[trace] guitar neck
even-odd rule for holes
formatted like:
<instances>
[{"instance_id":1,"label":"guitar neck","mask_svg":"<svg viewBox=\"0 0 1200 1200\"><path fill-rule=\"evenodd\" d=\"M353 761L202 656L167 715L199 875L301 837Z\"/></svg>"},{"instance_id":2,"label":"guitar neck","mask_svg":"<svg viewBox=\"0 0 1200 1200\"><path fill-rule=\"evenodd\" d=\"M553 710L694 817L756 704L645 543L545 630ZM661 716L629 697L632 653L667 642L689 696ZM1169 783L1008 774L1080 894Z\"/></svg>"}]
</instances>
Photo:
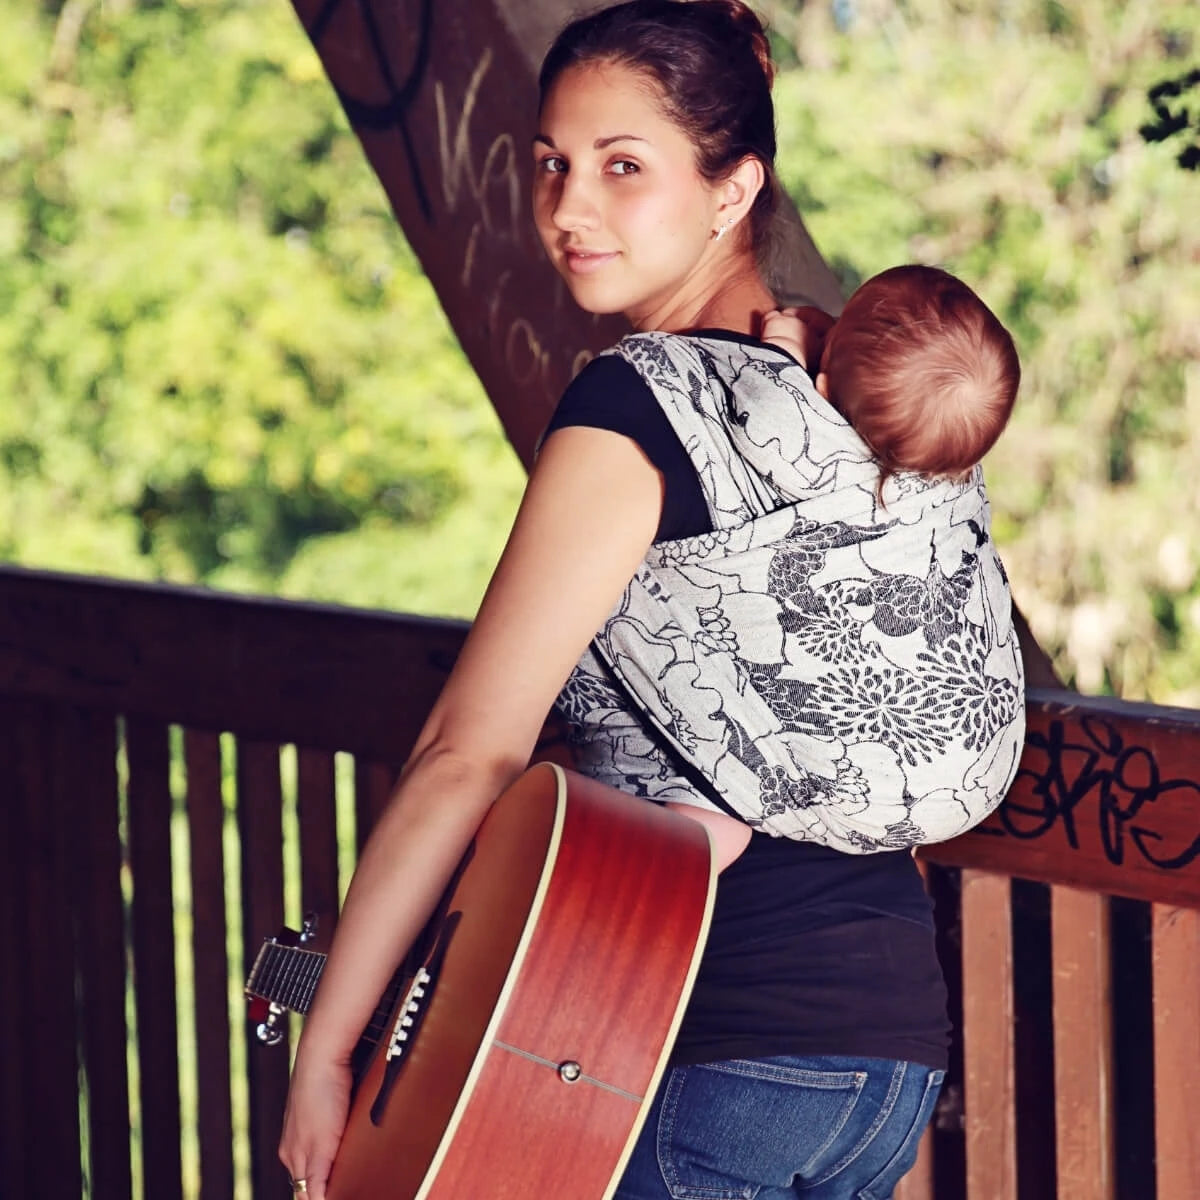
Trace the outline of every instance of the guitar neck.
<instances>
[{"instance_id":1,"label":"guitar neck","mask_svg":"<svg viewBox=\"0 0 1200 1200\"><path fill-rule=\"evenodd\" d=\"M283 1009L304 1015L308 1013L327 958L326 954L297 945L282 944L272 937L264 940L249 975L245 988L246 995ZM396 972L361 1036L361 1041L373 1045L382 1039L406 982L403 972Z\"/></svg>"},{"instance_id":2,"label":"guitar neck","mask_svg":"<svg viewBox=\"0 0 1200 1200\"><path fill-rule=\"evenodd\" d=\"M283 945L273 939L265 939L259 951L246 984L246 992L290 1011L307 1014L326 961L326 954L298 946Z\"/></svg>"}]
</instances>

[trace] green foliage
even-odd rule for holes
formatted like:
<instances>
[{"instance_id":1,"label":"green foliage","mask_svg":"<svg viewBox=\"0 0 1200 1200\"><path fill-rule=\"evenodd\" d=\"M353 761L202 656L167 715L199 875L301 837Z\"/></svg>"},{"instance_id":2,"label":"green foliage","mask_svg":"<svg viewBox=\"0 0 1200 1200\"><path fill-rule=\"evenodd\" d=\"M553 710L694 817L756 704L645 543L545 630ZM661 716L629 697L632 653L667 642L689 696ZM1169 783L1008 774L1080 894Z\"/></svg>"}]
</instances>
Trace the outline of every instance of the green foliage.
<instances>
[{"instance_id":1,"label":"green foliage","mask_svg":"<svg viewBox=\"0 0 1200 1200\"><path fill-rule=\"evenodd\" d=\"M189 3L92 9L69 56L51 51L54 21L5 4L13 36L1 56L4 175L0 183L0 391L15 400L0 411L0 556L23 563L466 615L476 606L518 497L522 474L332 95L318 61L287 4L199 0ZM477 548L456 555L459 539Z\"/></svg>"},{"instance_id":2,"label":"green foliage","mask_svg":"<svg viewBox=\"0 0 1200 1200\"><path fill-rule=\"evenodd\" d=\"M1179 168L1177 145L1149 143L1140 130L1154 114L1148 93L1163 78L1182 76L1200 55L1200 8L1190 4L1042 3L960 6L918 0L902 5L863 1L833 7L848 18L840 30L822 6L763 5L791 40L797 62L777 83L782 173L817 242L848 288L879 269L905 260L941 264L971 282L1015 334L1025 371L1017 413L987 464L997 533L1020 605L1062 676L1084 690L1200 705L1200 349L1200 174Z\"/></svg>"}]
</instances>

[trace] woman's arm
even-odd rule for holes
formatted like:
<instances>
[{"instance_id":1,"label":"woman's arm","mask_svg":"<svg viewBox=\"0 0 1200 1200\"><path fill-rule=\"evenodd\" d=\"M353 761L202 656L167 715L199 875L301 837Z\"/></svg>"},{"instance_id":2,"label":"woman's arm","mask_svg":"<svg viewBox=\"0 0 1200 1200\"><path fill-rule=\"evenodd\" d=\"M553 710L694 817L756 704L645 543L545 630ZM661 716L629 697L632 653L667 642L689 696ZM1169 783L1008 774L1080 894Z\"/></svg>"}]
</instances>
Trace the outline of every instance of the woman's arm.
<instances>
[{"instance_id":1,"label":"woman's arm","mask_svg":"<svg viewBox=\"0 0 1200 1200\"><path fill-rule=\"evenodd\" d=\"M398 785L367 843L348 892L320 986L300 1039L279 1154L292 1177L306 1179L308 1195L321 1200L349 1107L349 1055L396 966L429 917L492 801L526 766L547 713L572 667L611 611L653 539L662 508L663 478L631 439L604 430L568 426L548 438L533 471L510 538L453 671L427 719Z\"/></svg>"}]
</instances>

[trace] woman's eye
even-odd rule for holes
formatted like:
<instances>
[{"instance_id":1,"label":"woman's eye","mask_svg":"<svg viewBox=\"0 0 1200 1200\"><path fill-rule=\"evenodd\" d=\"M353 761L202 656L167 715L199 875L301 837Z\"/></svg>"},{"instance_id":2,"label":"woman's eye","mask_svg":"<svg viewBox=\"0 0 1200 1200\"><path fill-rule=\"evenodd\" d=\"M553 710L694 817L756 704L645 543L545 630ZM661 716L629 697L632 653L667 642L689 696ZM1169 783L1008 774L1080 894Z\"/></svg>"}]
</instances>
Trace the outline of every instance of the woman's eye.
<instances>
[{"instance_id":1,"label":"woman's eye","mask_svg":"<svg viewBox=\"0 0 1200 1200\"><path fill-rule=\"evenodd\" d=\"M541 171L551 174L565 172L566 168L566 163L560 156L546 156L539 161L539 167Z\"/></svg>"},{"instance_id":2,"label":"woman's eye","mask_svg":"<svg viewBox=\"0 0 1200 1200\"><path fill-rule=\"evenodd\" d=\"M618 175L630 175L635 174L641 169L637 164L629 160L617 160L611 164L611 171Z\"/></svg>"}]
</instances>

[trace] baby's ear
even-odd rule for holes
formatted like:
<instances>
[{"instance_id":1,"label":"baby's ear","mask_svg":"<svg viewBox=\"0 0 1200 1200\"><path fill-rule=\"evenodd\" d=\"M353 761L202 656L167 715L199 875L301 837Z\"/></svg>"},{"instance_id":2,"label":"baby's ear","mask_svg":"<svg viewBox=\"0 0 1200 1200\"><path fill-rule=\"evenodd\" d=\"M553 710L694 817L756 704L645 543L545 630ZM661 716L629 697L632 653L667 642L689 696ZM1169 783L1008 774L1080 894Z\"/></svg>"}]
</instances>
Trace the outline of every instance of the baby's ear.
<instances>
[{"instance_id":1,"label":"baby's ear","mask_svg":"<svg viewBox=\"0 0 1200 1200\"><path fill-rule=\"evenodd\" d=\"M814 382L817 389L823 398L829 400L828 384L827 375L824 371L819 371Z\"/></svg>"}]
</instances>

